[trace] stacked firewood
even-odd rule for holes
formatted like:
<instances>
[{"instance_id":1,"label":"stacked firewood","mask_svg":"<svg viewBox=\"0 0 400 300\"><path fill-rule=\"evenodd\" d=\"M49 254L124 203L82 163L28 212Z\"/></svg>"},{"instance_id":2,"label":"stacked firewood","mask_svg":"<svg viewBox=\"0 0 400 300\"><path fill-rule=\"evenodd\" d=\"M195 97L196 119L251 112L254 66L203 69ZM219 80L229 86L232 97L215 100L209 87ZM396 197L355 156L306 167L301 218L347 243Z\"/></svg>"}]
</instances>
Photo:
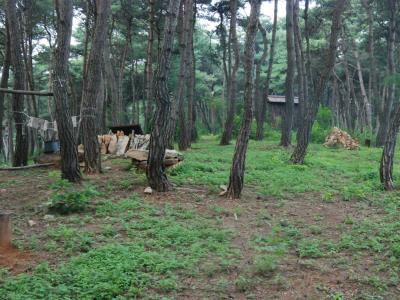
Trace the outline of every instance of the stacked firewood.
<instances>
[{"instance_id":1,"label":"stacked firewood","mask_svg":"<svg viewBox=\"0 0 400 300\"><path fill-rule=\"evenodd\" d=\"M126 151L128 149L128 145L130 140L130 137L125 135L123 131L117 131L117 133L115 134L110 134L98 136L98 140L100 145L101 145L101 154L123 155Z\"/></svg>"},{"instance_id":2,"label":"stacked firewood","mask_svg":"<svg viewBox=\"0 0 400 300\"><path fill-rule=\"evenodd\" d=\"M101 147L101 154L103 155L108 154L132 159L133 164L142 169L146 169L149 153L150 135L137 135L133 134L128 136L121 131L114 134L98 135L98 140ZM167 149L165 153L164 162L164 166L167 167L175 166L183 160L183 155L176 151ZM61 158L59 153L55 153L51 154L42 154L35 162L42 164L46 164L50 163L58 167L60 167ZM84 149L83 145L78 145L78 151L79 161L83 167Z\"/></svg>"},{"instance_id":3,"label":"stacked firewood","mask_svg":"<svg viewBox=\"0 0 400 300\"><path fill-rule=\"evenodd\" d=\"M331 132L326 138L324 145L324 146L331 147L335 147L340 146L348 150L354 150L359 149L360 146L358 141L357 140L352 138L348 133L336 127L334 127Z\"/></svg>"},{"instance_id":4,"label":"stacked firewood","mask_svg":"<svg viewBox=\"0 0 400 300\"><path fill-rule=\"evenodd\" d=\"M136 135L131 139L130 148L125 154L125 158L131 158L133 163L139 168L146 170L149 153L148 149L150 142L150 135ZM183 160L183 155L175 150L171 150L167 149L165 153L164 162L164 167L170 167L176 165Z\"/></svg>"},{"instance_id":5,"label":"stacked firewood","mask_svg":"<svg viewBox=\"0 0 400 300\"><path fill-rule=\"evenodd\" d=\"M150 134L145 134L147 135L134 135L134 136L131 140L129 149L135 149L144 150L148 150L150 142Z\"/></svg>"}]
</instances>

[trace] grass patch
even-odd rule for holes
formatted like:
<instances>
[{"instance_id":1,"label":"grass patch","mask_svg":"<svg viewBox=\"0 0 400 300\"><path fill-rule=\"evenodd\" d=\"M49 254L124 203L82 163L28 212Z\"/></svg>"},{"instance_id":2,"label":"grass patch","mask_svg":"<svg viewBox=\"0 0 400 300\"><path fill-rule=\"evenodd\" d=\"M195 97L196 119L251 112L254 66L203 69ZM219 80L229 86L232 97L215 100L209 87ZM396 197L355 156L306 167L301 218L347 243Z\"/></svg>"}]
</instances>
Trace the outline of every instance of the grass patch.
<instances>
[{"instance_id":1,"label":"grass patch","mask_svg":"<svg viewBox=\"0 0 400 300\"><path fill-rule=\"evenodd\" d=\"M103 216L112 217L118 217L118 221L123 224L123 232L126 236L123 243L111 243L117 229L113 225L105 224L103 235L110 239L106 245L91 249L93 242L90 236L76 231L63 225L48 230L48 235L56 242L61 242L72 247L80 247L88 252L73 258L56 269L52 269L46 264L41 265L31 274L24 274L8 280L0 287L0 299L111 299L119 296L128 299L152 295L155 299L158 294L172 293L180 289L181 282L177 274L186 275L198 272L198 262L212 254L221 261L226 261L235 257L235 253L230 245L231 233L217 228L213 225L213 221L185 209L166 205L161 209L157 207L142 203L138 196L115 203L103 202L98 205L98 213ZM55 248L55 244L46 244L50 249Z\"/></svg>"}]
</instances>

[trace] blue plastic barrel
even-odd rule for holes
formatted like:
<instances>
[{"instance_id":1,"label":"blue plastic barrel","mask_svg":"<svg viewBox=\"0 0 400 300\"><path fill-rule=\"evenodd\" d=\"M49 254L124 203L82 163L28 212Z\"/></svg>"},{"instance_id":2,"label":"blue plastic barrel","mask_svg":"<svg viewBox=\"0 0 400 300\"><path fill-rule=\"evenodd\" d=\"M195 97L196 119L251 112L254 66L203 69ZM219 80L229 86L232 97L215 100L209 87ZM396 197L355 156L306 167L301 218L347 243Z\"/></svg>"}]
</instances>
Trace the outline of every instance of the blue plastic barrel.
<instances>
[{"instance_id":1,"label":"blue plastic barrel","mask_svg":"<svg viewBox=\"0 0 400 300\"><path fill-rule=\"evenodd\" d=\"M44 143L44 153L52 153L59 152L60 150L60 142L58 141L48 141Z\"/></svg>"}]
</instances>

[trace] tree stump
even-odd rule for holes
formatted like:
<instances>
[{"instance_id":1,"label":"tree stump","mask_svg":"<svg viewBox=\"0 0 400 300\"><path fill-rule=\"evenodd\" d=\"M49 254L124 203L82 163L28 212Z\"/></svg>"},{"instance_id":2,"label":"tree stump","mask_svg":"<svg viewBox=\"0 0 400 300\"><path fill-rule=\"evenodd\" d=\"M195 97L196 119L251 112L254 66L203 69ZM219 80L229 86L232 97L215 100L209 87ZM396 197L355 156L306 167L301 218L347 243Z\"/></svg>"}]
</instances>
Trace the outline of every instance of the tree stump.
<instances>
[{"instance_id":1,"label":"tree stump","mask_svg":"<svg viewBox=\"0 0 400 300\"><path fill-rule=\"evenodd\" d=\"M0 212L0 249L6 249L11 247L12 232L11 227L11 213L9 212Z\"/></svg>"}]
</instances>

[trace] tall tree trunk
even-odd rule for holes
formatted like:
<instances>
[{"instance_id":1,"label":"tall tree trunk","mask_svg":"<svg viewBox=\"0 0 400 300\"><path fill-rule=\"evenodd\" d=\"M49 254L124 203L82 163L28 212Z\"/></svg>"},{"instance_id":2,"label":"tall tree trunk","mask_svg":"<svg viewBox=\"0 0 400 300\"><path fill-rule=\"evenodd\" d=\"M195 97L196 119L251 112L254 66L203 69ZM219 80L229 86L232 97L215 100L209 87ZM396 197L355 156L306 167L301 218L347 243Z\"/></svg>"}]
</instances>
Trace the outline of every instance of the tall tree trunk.
<instances>
[{"instance_id":1,"label":"tall tree trunk","mask_svg":"<svg viewBox=\"0 0 400 300\"><path fill-rule=\"evenodd\" d=\"M356 66L359 80L361 95L363 103L363 107L365 112L366 121L366 125L368 128L370 133L372 133L372 108L368 98L367 92L364 83L361 65L358 51L356 42L353 38L353 49L354 57L356 61Z\"/></svg>"},{"instance_id":2,"label":"tall tree trunk","mask_svg":"<svg viewBox=\"0 0 400 300\"><path fill-rule=\"evenodd\" d=\"M127 120L127 115L124 111L123 83L125 72L125 67L127 58L131 43L131 37L132 17L127 20L128 23L127 28L127 32L125 36L125 43L123 51L121 57L119 67L117 80L118 92L117 112L117 116L118 124L116 125L126 124Z\"/></svg>"},{"instance_id":3,"label":"tall tree trunk","mask_svg":"<svg viewBox=\"0 0 400 300\"><path fill-rule=\"evenodd\" d=\"M84 84L81 113L81 126L84 149L85 172L91 174L101 172L101 164L100 147L97 136L98 132L97 131L98 127L96 121L100 114L97 107L97 96L98 98L101 82L102 65L104 62L104 50L107 36L108 24L108 19L110 11L110 0L96 0L96 23L93 35L91 48L88 59L88 68L87 80Z\"/></svg>"},{"instance_id":4,"label":"tall tree trunk","mask_svg":"<svg viewBox=\"0 0 400 300\"><path fill-rule=\"evenodd\" d=\"M217 33L219 33L219 39L220 45L222 49L222 58L221 65L223 72L222 94L222 99L226 102L227 108L229 105L229 95L228 95L230 79L230 70L228 70L227 48L226 33L226 29L224 23L224 15L223 11L219 11L220 22L218 27L217 29Z\"/></svg>"},{"instance_id":5,"label":"tall tree trunk","mask_svg":"<svg viewBox=\"0 0 400 300\"><path fill-rule=\"evenodd\" d=\"M110 48L111 46L110 41L111 40L107 39L103 42L105 43L104 48L104 68L105 72L106 82L108 86L108 92L110 107L111 122L113 126L121 125L119 121L119 112L120 108L119 101L117 77L115 73L111 56L111 52Z\"/></svg>"},{"instance_id":6,"label":"tall tree trunk","mask_svg":"<svg viewBox=\"0 0 400 300\"><path fill-rule=\"evenodd\" d=\"M386 0L390 19L389 23L388 46L387 62L388 62L387 72L389 76L394 75L396 71L395 64L395 53L396 31L396 21L398 6L398 2L395 0ZM384 104L383 109L380 120L380 126L377 134L376 143L377 146L382 146L385 144L385 140L389 130L390 122L390 115L392 110L395 94L395 86L396 85L392 84L388 89L389 93Z\"/></svg>"},{"instance_id":7,"label":"tall tree trunk","mask_svg":"<svg viewBox=\"0 0 400 300\"><path fill-rule=\"evenodd\" d=\"M343 48L343 63L346 81L345 92L345 104L348 111L347 125L348 125L347 129L353 132L355 130L356 120L356 115L353 119L353 117L356 112L354 108L356 99L355 99L353 91L353 80L350 74L350 72L347 59L347 50Z\"/></svg>"},{"instance_id":8,"label":"tall tree trunk","mask_svg":"<svg viewBox=\"0 0 400 300\"><path fill-rule=\"evenodd\" d=\"M11 60L13 68L14 80L14 89L19 90L25 90L25 84L23 59L21 45L22 38L17 14L16 0L6 0L6 12L9 29L10 37ZM24 110L24 96L20 94L13 94L11 98L12 100L12 107L14 114L14 118L16 131L15 148L15 152L13 160L13 165L14 167L27 165L28 155L28 144L26 131L26 127L24 124L24 115L22 114Z\"/></svg>"},{"instance_id":9,"label":"tall tree trunk","mask_svg":"<svg viewBox=\"0 0 400 300\"><path fill-rule=\"evenodd\" d=\"M299 119L302 120L304 115L305 109L306 101L308 101L308 83L306 67L305 62L306 60L303 47L303 43L299 21L299 0L295 0L294 13L294 23L293 21L294 29L294 36L296 59L296 63L298 78L299 102Z\"/></svg>"},{"instance_id":10,"label":"tall tree trunk","mask_svg":"<svg viewBox=\"0 0 400 300\"><path fill-rule=\"evenodd\" d=\"M296 164L303 164L307 151L311 136L311 130L317 113L319 108L320 102L324 92L326 84L331 75L335 64L338 39L341 30L342 16L346 6L347 0L337 0L332 16L331 34L330 36L329 47L326 52L325 66L315 86L312 97L307 100L306 111L303 120L299 126L297 136L298 138L296 147L291 157L291 161Z\"/></svg>"},{"instance_id":11,"label":"tall tree trunk","mask_svg":"<svg viewBox=\"0 0 400 300\"><path fill-rule=\"evenodd\" d=\"M374 28L374 19L373 8L375 0L362 0L362 3L367 12L368 16L368 45L369 67L369 72L368 93L368 97L371 104L375 105L379 97L378 95L377 78L376 64L375 53ZM379 114L377 117L379 118Z\"/></svg>"},{"instance_id":12,"label":"tall tree trunk","mask_svg":"<svg viewBox=\"0 0 400 300\"><path fill-rule=\"evenodd\" d=\"M146 93L145 98L146 98L144 120L145 120L144 125L145 131L148 132L151 130L151 126L153 111L154 92L153 73L153 50L155 27L155 0L149 0L149 27L148 31L147 52L147 56L145 68L146 79L145 92Z\"/></svg>"},{"instance_id":13,"label":"tall tree trunk","mask_svg":"<svg viewBox=\"0 0 400 300\"><path fill-rule=\"evenodd\" d=\"M291 139L293 123L294 101L294 93L293 88L294 82L295 58L293 20L294 0L286 0L286 30L287 52L287 67L285 87L285 111L283 115L282 122L282 131L280 145L284 147L289 147L291 144Z\"/></svg>"},{"instance_id":14,"label":"tall tree trunk","mask_svg":"<svg viewBox=\"0 0 400 300\"><path fill-rule=\"evenodd\" d=\"M254 98L255 106L256 112L255 110L255 115L257 127L257 132L262 127L265 120L262 115L263 113L263 106L265 106L265 101L264 96L262 92L263 89L261 85L261 70L264 63L268 55L268 40L266 31L259 21L258 26L259 32L261 33L263 41L263 52L260 58L256 64L255 77L255 89L254 94L255 92ZM262 140L262 135L261 137L256 134L256 140Z\"/></svg>"},{"instance_id":15,"label":"tall tree trunk","mask_svg":"<svg viewBox=\"0 0 400 300\"><path fill-rule=\"evenodd\" d=\"M183 151L187 150L188 146L188 129L186 121L185 105L185 85L187 77L188 71L188 58L189 54L188 50L189 26L191 26L190 22L192 11L192 0L183 0L181 4L181 8L180 15L181 20L180 25L178 29L179 33L179 41L180 63L179 80L177 84L177 91L176 96L178 117L179 129L179 137L178 144L179 150ZM173 126L172 132L174 132L176 126Z\"/></svg>"},{"instance_id":16,"label":"tall tree trunk","mask_svg":"<svg viewBox=\"0 0 400 300\"><path fill-rule=\"evenodd\" d=\"M193 10L192 17L190 21L190 27L188 39L188 44L189 58L188 56L189 64L189 68L187 81L188 105L188 126L189 130L188 139L188 145L190 146L192 142L196 141L198 137L196 126L196 114L195 95L196 73L195 53L194 48L194 43L193 41L195 25L196 15L196 0L194 0L192 6L193 4Z\"/></svg>"},{"instance_id":17,"label":"tall tree trunk","mask_svg":"<svg viewBox=\"0 0 400 300\"><path fill-rule=\"evenodd\" d=\"M168 191L170 184L164 172L164 157L169 135L171 112L171 100L169 94L167 82L168 74L170 67L174 34L176 28L178 12L181 0L170 0L165 20L162 47L157 69L155 87L155 93L156 109L155 120L150 141L150 148L148 161L147 176L150 186L154 189L160 192Z\"/></svg>"},{"instance_id":18,"label":"tall tree trunk","mask_svg":"<svg viewBox=\"0 0 400 300\"><path fill-rule=\"evenodd\" d=\"M138 99L137 94L138 92L136 76L137 78L137 61L133 60L132 64L131 73L131 82L132 102L132 124L139 124L139 115L140 113L137 106Z\"/></svg>"},{"instance_id":19,"label":"tall tree trunk","mask_svg":"<svg viewBox=\"0 0 400 300\"><path fill-rule=\"evenodd\" d=\"M385 189L390 191L394 190L393 173L393 167L397 136L399 131L400 123L400 105L396 112L392 122L390 124L389 131L387 135L381 159L380 168L380 178L381 182Z\"/></svg>"},{"instance_id":20,"label":"tall tree trunk","mask_svg":"<svg viewBox=\"0 0 400 300\"><path fill-rule=\"evenodd\" d=\"M306 71L310 90L314 90L314 77L313 73L311 69L311 61L310 40L310 35L309 14L309 5L310 1L309 0L305 0L304 17L303 15L304 21L305 31L306 51L306 59L307 57L306 64Z\"/></svg>"},{"instance_id":21,"label":"tall tree trunk","mask_svg":"<svg viewBox=\"0 0 400 300\"><path fill-rule=\"evenodd\" d=\"M239 134L237 139L228 186L227 197L234 198L239 198L243 189L246 155L250 133L252 119L253 81L254 49L260 12L261 0L251 0L251 10L247 29L244 52L244 73L245 71L244 79L245 83L244 98L244 110L242 122Z\"/></svg>"},{"instance_id":22,"label":"tall tree trunk","mask_svg":"<svg viewBox=\"0 0 400 300\"><path fill-rule=\"evenodd\" d=\"M236 106L237 74L239 68L240 58L239 46L238 42L237 33L237 22L238 0L230 0L230 6L231 18L230 23L229 42L229 46L233 49L234 61L231 72L229 76L228 91L228 107L224 131L221 138L220 145L228 145L232 137L232 133L233 129Z\"/></svg>"},{"instance_id":23,"label":"tall tree trunk","mask_svg":"<svg viewBox=\"0 0 400 300\"><path fill-rule=\"evenodd\" d=\"M271 44L269 52L269 62L268 66L267 77L264 84L265 92L264 98L262 102L261 110L259 118L260 118L257 123L256 136L256 140L262 140L264 137L264 126L266 114L267 104L266 102L268 98L269 92L269 87L272 75L272 70L274 59L275 51L276 37L277 27L278 5L278 0L275 0L274 7L274 18L273 22L272 33Z\"/></svg>"},{"instance_id":24,"label":"tall tree trunk","mask_svg":"<svg viewBox=\"0 0 400 300\"><path fill-rule=\"evenodd\" d=\"M28 91L33 91L35 88L33 73L33 46L32 42L33 38L33 26L35 25L32 16L32 1L24 1L24 8L21 14L19 14L21 31L22 33L22 52L24 61L25 71L25 85ZM31 128L26 128L27 136L28 140L29 154L33 156L36 146L37 132ZM37 110L36 97L35 95L31 95L26 97L30 99L27 102L27 111L30 116L38 117Z\"/></svg>"},{"instance_id":25,"label":"tall tree trunk","mask_svg":"<svg viewBox=\"0 0 400 300\"><path fill-rule=\"evenodd\" d=\"M3 88L7 88L8 86L9 74L11 61L10 52L10 41L9 32L7 24L6 23L5 34L6 32L5 49L4 57L1 76L0 87ZM2 127L4 115L5 110L5 106L4 102L5 98L5 93L0 92L0 153L4 153L5 149L3 149L3 125Z\"/></svg>"},{"instance_id":26,"label":"tall tree trunk","mask_svg":"<svg viewBox=\"0 0 400 300\"><path fill-rule=\"evenodd\" d=\"M53 87L55 104L55 109L59 139L60 139L61 165L62 178L66 179L72 182L79 182L81 177L78 158L77 147L75 140L70 108L71 101L68 94L68 79L69 75L68 66L72 28L73 7L72 0L56 0L55 5L57 17L57 41L55 49L53 65L53 77L54 83Z\"/></svg>"}]
</instances>

